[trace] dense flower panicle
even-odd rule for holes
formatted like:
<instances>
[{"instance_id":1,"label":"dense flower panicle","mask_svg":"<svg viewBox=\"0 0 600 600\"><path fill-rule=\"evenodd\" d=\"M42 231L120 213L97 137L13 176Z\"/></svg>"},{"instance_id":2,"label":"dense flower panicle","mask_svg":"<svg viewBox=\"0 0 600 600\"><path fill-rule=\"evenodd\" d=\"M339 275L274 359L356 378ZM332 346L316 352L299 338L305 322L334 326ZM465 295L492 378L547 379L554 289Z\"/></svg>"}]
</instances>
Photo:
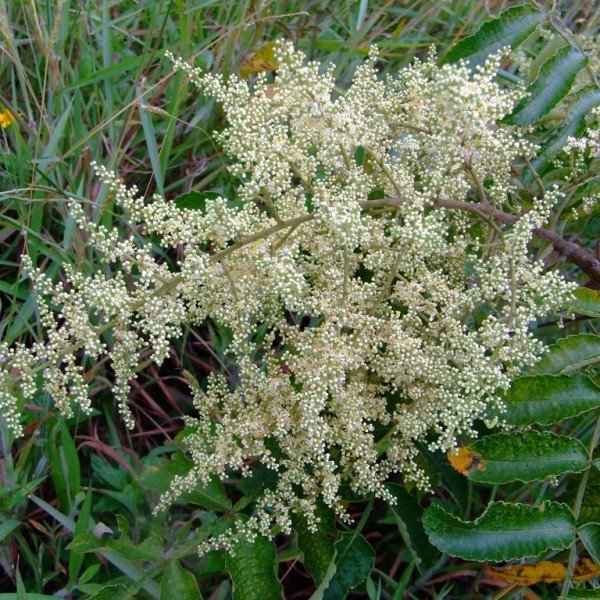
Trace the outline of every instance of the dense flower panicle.
<instances>
[{"instance_id":1,"label":"dense flower panicle","mask_svg":"<svg viewBox=\"0 0 600 600\"><path fill-rule=\"evenodd\" d=\"M384 79L375 73L376 50L357 71L350 89L337 93L332 70L310 62L284 42L276 49L279 66L274 84L263 75L252 85L235 77L225 81L173 57L175 68L222 104L229 125L218 137L234 162L231 171L241 180L236 203L223 198L207 201L205 210L184 210L156 195L148 203L103 166L94 167L130 220L166 248L183 247L183 256L173 271L155 257L150 246L140 246L88 222L80 206L72 205L73 215L105 262L118 268L112 277L104 270L90 277L67 269L68 288L54 285L30 264L26 264L39 292L49 303L39 303L48 341L31 349L2 347L5 379L10 367L21 371L25 396L36 392L30 372L40 358L48 362L45 388L67 415L73 403L89 410L79 350L93 360L109 352L115 374L115 394L126 422L133 425L127 406L127 381L133 377L140 352L152 347L157 361L165 359L169 343L186 324L200 324L208 318L231 331L229 354L235 356L237 371L232 381L212 374L205 391L192 384L196 416L186 418L192 432L184 440L195 466L187 476L176 477L157 510L200 482L235 471L247 476L258 463L276 472L276 484L258 500L255 514L237 531L249 535L291 531L291 514L301 512L314 526L317 501L322 500L345 518L340 489L347 484L355 492L387 497L384 481L395 472L427 489L428 483L415 462L418 441L443 450L453 447L459 434L476 435L472 423L490 408L502 410L500 396L523 367L535 362L544 348L531 335L529 323L560 308L572 289L556 272L546 272L527 252L532 230L547 219L558 192L551 190L512 226L499 226L480 216L443 209L436 200L446 198L507 208L512 196L511 170L516 160L535 151L518 128L496 124L520 99L523 90L506 91L495 80L499 56L472 73L463 65L436 66L432 56ZM15 433L20 432L15 400L2 391L0 405ZM113 333L110 349L102 334L110 328Z\"/></svg>"}]
</instances>

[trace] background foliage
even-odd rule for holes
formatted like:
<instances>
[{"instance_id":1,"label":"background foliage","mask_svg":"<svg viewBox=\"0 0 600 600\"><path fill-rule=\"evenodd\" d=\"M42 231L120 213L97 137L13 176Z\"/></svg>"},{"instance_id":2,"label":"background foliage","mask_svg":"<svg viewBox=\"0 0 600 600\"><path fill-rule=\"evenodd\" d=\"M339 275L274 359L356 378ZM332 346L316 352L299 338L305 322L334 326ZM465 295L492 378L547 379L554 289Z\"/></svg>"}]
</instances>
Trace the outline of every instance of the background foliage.
<instances>
[{"instance_id":1,"label":"background foliage","mask_svg":"<svg viewBox=\"0 0 600 600\"><path fill-rule=\"evenodd\" d=\"M110 392L110 375L100 363L89 375L94 382L95 412L91 419L60 421L44 396L30 409L25 437L15 442L0 427L0 598L220 598L252 599L289 598L380 598L557 597L562 588L569 598L599 597L591 585L580 586L600 572L600 472L594 450L600 431L597 423L600 392L598 384L600 299L594 289L582 288L572 309L578 316L561 330L553 320L540 324L535 334L554 345L550 354L513 386L507 398L507 421L524 429L522 434L495 432L476 441L466 440L458 454L447 457L422 450L422 461L437 489L433 501L393 481L388 487L398 501L395 507L348 496L355 523L350 529L336 523L324 508L320 531L315 535L298 519L294 538L243 544L234 558L215 551L200 560L194 548L209 534L221 530L268 481L267 476L198 488L167 514L151 517L151 509L173 476L189 470L189 461L177 446L182 416L192 408L182 370L189 369L200 381L210 370L230 374L227 333L211 325L188 331L160 370L147 363L130 399L138 427L129 433L116 415ZM20 255L27 252L47 273L58 276L65 261L91 273L95 258L65 208L65 197L79 198L96 221L117 229L125 223L89 172L92 159L118 170L127 181L180 202L193 201L195 194L233 196L235 187L210 133L221 126L221 111L170 71L163 51L192 58L213 71L253 73L270 56L256 53L267 41L289 37L312 57L336 63L341 88L374 41L382 48L381 70L392 72L434 44L447 62L466 57L473 65L502 44L522 45L531 95L510 117L516 123L533 123L543 149L533 165L548 183L563 177L551 159L569 135L583 134L586 114L600 103L592 62L582 56L580 45L598 33L600 14L595 2L560 2L549 16L532 8L507 9L510 3L463 0L452 2L335 2L105 1L0 0L0 109L17 120L0 130L0 337L9 341L37 339L36 303L20 270ZM558 224L563 234L586 245L599 236L600 217L593 213L583 218L565 218ZM536 556L532 567L485 564ZM538 182L525 172L524 207ZM566 277L587 282L575 267L566 267ZM542 38L530 35L544 21L550 34ZM501 75L513 84L517 78L509 65ZM574 189L569 201L575 206L585 191ZM499 17L468 39L484 20Z\"/></svg>"}]
</instances>

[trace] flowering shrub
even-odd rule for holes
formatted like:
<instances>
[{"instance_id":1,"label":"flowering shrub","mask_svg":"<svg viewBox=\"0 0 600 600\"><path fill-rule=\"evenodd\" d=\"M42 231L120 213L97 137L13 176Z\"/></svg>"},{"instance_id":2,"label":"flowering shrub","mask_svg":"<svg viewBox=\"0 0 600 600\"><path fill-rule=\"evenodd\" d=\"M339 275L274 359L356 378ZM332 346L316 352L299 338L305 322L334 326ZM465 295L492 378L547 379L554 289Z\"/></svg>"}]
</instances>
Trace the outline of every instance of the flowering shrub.
<instances>
[{"instance_id":1,"label":"flowering shrub","mask_svg":"<svg viewBox=\"0 0 600 600\"><path fill-rule=\"evenodd\" d=\"M232 331L229 351L239 368L233 381L213 374L205 391L190 377L197 416L189 418L184 444L195 465L187 475L175 477L157 510L214 475L224 479L231 470L248 477L257 463L276 473L276 483L257 500L255 513L237 530L250 536L291 531L291 514L302 513L314 527L319 500L347 519L341 488L394 501L383 484L393 472L427 490L429 482L417 464L417 441L442 451L455 447L458 434L475 435L473 420L502 412L501 394L524 367L534 364L544 349L529 331L530 322L561 309L574 287L532 257L528 247L535 232L539 233L559 195L554 188L534 199L529 211L514 211L518 190L511 174L516 163L533 157L537 148L525 139L523 126L500 124L523 97L523 87L507 92L495 79L502 52L471 72L464 64L437 66L432 56L386 78L378 78L374 48L345 93L336 90L332 69L309 62L287 42L275 49L279 66L274 84L264 74L252 85L233 76L227 82L175 58L173 64L197 86L222 104L229 126L218 137L231 159L230 172L241 180L236 199L217 198L196 209L181 208L157 195L147 201L101 165L94 168L128 218L164 248L183 248L176 270L169 270L150 247L90 223L79 204L71 203L71 212L104 263L119 266L114 277L101 268L91 276L65 266L65 283L55 284L24 257L38 294L46 341L30 347L1 347L0 407L15 435L21 433L18 402L12 390L11 375L17 369L25 398L35 394L35 374L43 368L44 387L64 416L91 408L83 371L85 361L109 355L114 373L114 393L125 422L134 425L127 403L128 386L143 350L150 347L159 363L167 356L168 344L187 325L212 320Z\"/></svg>"}]
</instances>

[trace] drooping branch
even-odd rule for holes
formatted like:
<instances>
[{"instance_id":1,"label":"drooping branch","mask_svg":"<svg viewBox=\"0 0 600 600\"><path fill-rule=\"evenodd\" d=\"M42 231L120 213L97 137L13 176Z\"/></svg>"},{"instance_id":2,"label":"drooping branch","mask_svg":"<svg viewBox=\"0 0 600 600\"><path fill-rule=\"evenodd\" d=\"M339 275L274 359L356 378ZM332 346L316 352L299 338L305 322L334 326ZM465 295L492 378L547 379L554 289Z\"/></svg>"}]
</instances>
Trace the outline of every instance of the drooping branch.
<instances>
[{"instance_id":1,"label":"drooping branch","mask_svg":"<svg viewBox=\"0 0 600 600\"><path fill-rule=\"evenodd\" d=\"M591 253L577 244L564 238L554 230L540 227L533 230L534 235L551 243L555 250L569 261L576 265L594 282L600 282L600 260ZM434 205L453 210L465 211L485 217L490 217L496 221L505 224L513 224L518 221L519 216L501 211L488 204L460 201L443 198L439 198L434 201ZM367 201L361 204L365 208L373 208L383 206L397 206L403 203L403 199L396 197Z\"/></svg>"}]
</instances>

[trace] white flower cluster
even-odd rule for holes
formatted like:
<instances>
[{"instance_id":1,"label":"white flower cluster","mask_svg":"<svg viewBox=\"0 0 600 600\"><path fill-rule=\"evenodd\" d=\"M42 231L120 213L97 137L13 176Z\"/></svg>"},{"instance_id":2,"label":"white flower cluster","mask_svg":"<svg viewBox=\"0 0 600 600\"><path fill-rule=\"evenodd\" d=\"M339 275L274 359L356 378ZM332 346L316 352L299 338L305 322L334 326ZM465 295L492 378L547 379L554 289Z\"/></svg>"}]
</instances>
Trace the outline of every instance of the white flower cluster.
<instances>
[{"instance_id":1,"label":"white flower cluster","mask_svg":"<svg viewBox=\"0 0 600 600\"><path fill-rule=\"evenodd\" d=\"M67 285L55 286L29 264L39 294L51 299L41 310L49 341L30 350L1 348L5 364L3 378L14 368L22 374L26 396L35 392L31 375L39 358L46 360L46 388L67 415L73 402L89 408L81 364L109 352L115 373L115 391L125 419L131 422L125 399L141 350L151 346L158 362L166 356L168 342L187 324L201 324L208 318L233 332L228 353L236 358L235 380L211 375L206 391L193 384L196 417L187 419L193 431L184 440L195 467L187 476L177 477L157 509L212 475L223 478L235 471L248 476L257 463L275 472L276 483L257 500L255 514L238 530L245 534L290 532L292 513L303 513L313 525L315 506L320 499L345 518L341 487L386 498L385 480L395 472L425 488L428 482L416 464L416 441L435 449L452 448L459 434L473 434L472 423L490 407L502 408L499 395L524 366L534 363L543 349L528 329L531 322L560 308L572 288L555 272L545 273L528 251L532 228L542 225L557 197L552 192L510 226L499 225L475 207L510 207L512 194L511 169L517 159L534 151L517 128L496 124L518 101L522 91L505 91L494 81L499 57L472 74L464 65L436 66L432 56L382 80L376 75L374 50L344 94L336 90L331 70L310 62L285 42L276 49L279 66L274 84L262 75L254 84L207 74L178 59L173 62L201 89L221 101L229 125L219 138L235 163L230 170L242 180L236 204L223 198L207 201L204 210L183 210L157 195L148 203L102 167L95 167L130 220L161 240L161 246L183 248L177 270L170 271L150 250L90 224L77 204L71 210L104 261L121 267L116 277L107 276L108 268L90 277L68 269ZM20 432L15 400L2 391L0 405L14 431ZM476 209L467 213L443 207L440 198L468 203Z\"/></svg>"},{"instance_id":2,"label":"white flower cluster","mask_svg":"<svg viewBox=\"0 0 600 600\"><path fill-rule=\"evenodd\" d=\"M598 160L600 156L600 107L596 107L591 112L591 122L584 135L580 137L569 137L566 144L562 149L562 154L559 159L562 163L568 162L570 167L570 179L573 181L585 175L588 169L589 160ZM573 209L575 216L583 217L596 211L600 203L600 191L597 185L587 189L590 193L582 197L578 206Z\"/></svg>"}]
</instances>

